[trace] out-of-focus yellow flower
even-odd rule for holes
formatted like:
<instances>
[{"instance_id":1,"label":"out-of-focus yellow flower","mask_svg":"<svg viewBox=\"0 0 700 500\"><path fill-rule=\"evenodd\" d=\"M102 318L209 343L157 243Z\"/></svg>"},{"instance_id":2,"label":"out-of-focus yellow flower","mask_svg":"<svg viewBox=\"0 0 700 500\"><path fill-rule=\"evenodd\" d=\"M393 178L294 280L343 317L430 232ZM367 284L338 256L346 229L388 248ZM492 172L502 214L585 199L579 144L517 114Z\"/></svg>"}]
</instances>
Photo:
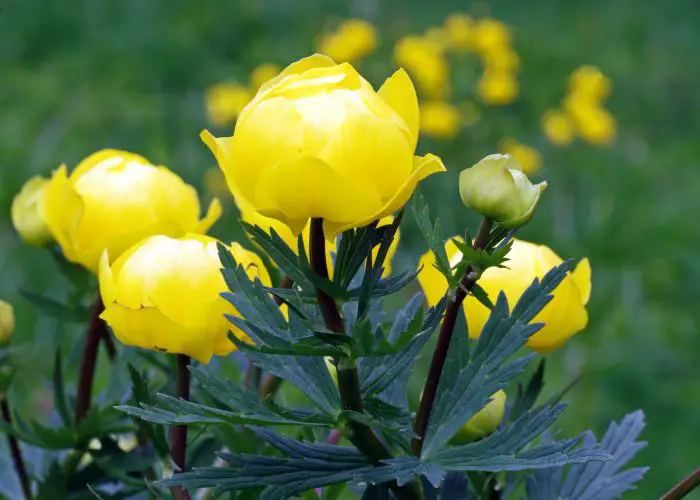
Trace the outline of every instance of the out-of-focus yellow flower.
<instances>
[{"instance_id":1,"label":"out-of-focus yellow flower","mask_svg":"<svg viewBox=\"0 0 700 500\"><path fill-rule=\"evenodd\" d=\"M534 350L544 353L560 347L572 336L585 328L587 324L588 316L585 307L591 294L591 269L588 259L584 258L553 292L553 299L532 321L532 323L545 323L544 327L529 339L527 345ZM506 268L488 268L483 274L478 283L488 294L492 301L495 301L499 292L504 291L511 309L536 276L541 279L551 268L561 264L562 260L548 247L516 239L507 257ZM435 304L444 296L448 286L445 277L431 265L434 258L430 252L422 257L420 263L423 267L418 277L429 304ZM466 298L464 307L471 338L478 338L491 312L472 295ZM455 264L461 260L461 253L450 239L446 246L447 256L451 263Z\"/></svg>"},{"instance_id":2,"label":"out-of-focus yellow flower","mask_svg":"<svg viewBox=\"0 0 700 500\"><path fill-rule=\"evenodd\" d=\"M485 72L496 74L508 74L517 72L520 67L520 58L516 52L511 48L507 46L497 47L482 54L481 59Z\"/></svg>"},{"instance_id":3,"label":"out-of-focus yellow flower","mask_svg":"<svg viewBox=\"0 0 700 500\"><path fill-rule=\"evenodd\" d=\"M36 176L29 179L22 187L19 193L14 197L11 208L11 216L13 224L21 239L26 243L38 246L43 246L51 242L53 238L44 217L43 204L45 189L49 182L49 180L40 176Z\"/></svg>"},{"instance_id":4,"label":"out-of-focus yellow flower","mask_svg":"<svg viewBox=\"0 0 700 500\"><path fill-rule=\"evenodd\" d=\"M444 45L424 37L411 35L403 38L398 41L394 49L394 57L398 65L406 69L415 79L421 94L429 99L438 100L445 100L449 95L450 90L449 83L449 66L444 53Z\"/></svg>"},{"instance_id":5,"label":"out-of-focus yellow flower","mask_svg":"<svg viewBox=\"0 0 700 500\"><path fill-rule=\"evenodd\" d=\"M244 86L233 82L227 82L214 85L207 89L205 95L205 106L207 119L213 126L222 127L231 125L238 117L243 109L252 98L254 94L250 90Z\"/></svg>"},{"instance_id":6,"label":"out-of-focus yellow flower","mask_svg":"<svg viewBox=\"0 0 700 500\"><path fill-rule=\"evenodd\" d=\"M482 54L486 54L492 50L510 46L511 42L511 34L510 30L506 24L500 21L493 19L483 19L476 23L475 27L474 40L475 46L478 52Z\"/></svg>"},{"instance_id":7,"label":"out-of-focus yellow flower","mask_svg":"<svg viewBox=\"0 0 700 500\"><path fill-rule=\"evenodd\" d=\"M426 101L421 104L420 121L420 132L428 136L446 140L452 139L459 131L461 124L461 117L458 109L449 103L444 101Z\"/></svg>"},{"instance_id":8,"label":"out-of-focus yellow flower","mask_svg":"<svg viewBox=\"0 0 700 500\"><path fill-rule=\"evenodd\" d=\"M424 35L423 35L425 39L439 46L442 51L446 50L449 46L449 40L447 32L441 27L432 27L425 31Z\"/></svg>"},{"instance_id":9,"label":"out-of-focus yellow flower","mask_svg":"<svg viewBox=\"0 0 700 500\"><path fill-rule=\"evenodd\" d=\"M517 228L528 222L534 214L542 193L548 184L544 182L533 185L522 171L519 162L510 155L493 154L484 158L472 167L464 169L460 174L459 181L459 190L461 199L466 206L480 213L507 228Z\"/></svg>"},{"instance_id":10,"label":"out-of-focus yellow flower","mask_svg":"<svg viewBox=\"0 0 700 500\"><path fill-rule=\"evenodd\" d=\"M221 205L217 199L213 200L205 217L200 220L201 208L195 189L165 167L152 165L144 158L135 154L117 150L106 149L95 153L84 159L69 176L65 164L55 171L44 193L43 213L47 224L67 259L96 273L101 255L106 248L111 258L116 258L143 238L157 234L179 237L189 232L205 233L221 215Z\"/></svg>"},{"instance_id":11,"label":"out-of-focus yellow flower","mask_svg":"<svg viewBox=\"0 0 700 500\"><path fill-rule=\"evenodd\" d=\"M148 238L133 247L110 265L108 253L103 254L99 270L100 290L106 308L101 316L110 326L119 340L125 344L164 352L186 354L207 365L213 355L225 355L236 349L226 336L229 330L244 340L250 339L228 321L223 314L238 315L234 307L219 295L227 289L220 271L221 265L218 255L217 240L207 236L188 234L178 240L159 235ZM251 279L259 278L264 285L270 286L269 276L260 258L234 242L229 248L237 263L242 266Z\"/></svg>"},{"instance_id":12,"label":"out-of-focus yellow flower","mask_svg":"<svg viewBox=\"0 0 700 500\"><path fill-rule=\"evenodd\" d=\"M565 146L570 144L575 138L575 130L574 123L568 115L560 110L547 110L542 117L542 129L549 142L557 146Z\"/></svg>"},{"instance_id":13,"label":"out-of-focus yellow flower","mask_svg":"<svg viewBox=\"0 0 700 500\"><path fill-rule=\"evenodd\" d=\"M599 68L591 65L585 65L576 69L569 77L569 91L583 94L588 98L595 101L600 101L606 99L610 94L612 87L612 83L610 79L601 72Z\"/></svg>"},{"instance_id":14,"label":"out-of-focus yellow flower","mask_svg":"<svg viewBox=\"0 0 700 500\"><path fill-rule=\"evenodd\" d=\"M466 127L472 126L476 124L480 121L481 117L481 113L479 109L474 102L470 101L465 101L460 104L459 108L462 118L462 125Z\"/></svg>"},{"instance_id":15,"label":"out-of-focus yellow flower","mask_svg":"<svg viewBox=\"0 0 700 500\"><path fill-rule=\"evenodd\" d=\"M322 37L318 47L318 51L339 62L356 62L366 57L374 51L378 45L379 37L376 29L372 24L365 20L361 19L350 19L345 21L338 27L336 31Z\"/></svg>"},{"instance_id":16,"label":"out-of-focus yellow flower","mask_svg":"<svg viewBox=\"0 0 700 500\"><path fill-rule=\"evenodd\" d=\"M509 104L515 101L518 95L519 89L519 84L515 76L511 73L485 72L478 82L477 92L482 101L487 104L496 106Z\"/></svg>"},{"instance_id":17,"label":"out-of-focus yellow flower","mask_svg":"<svg viewBox=\"0 0 700 500\"><path fill-rule=\"evenodd\" d=\"M502 389L493 394L491 401L482 409L473 416L458 432L450 441L454 444L467 444L484 437L494 432L499 426L504 416L506 403L506 394Z\"/></svg>"},{"instance_id":18,"label":"out-of-focus yellow flower","mask_svg":"<svg viewBox=\"0 0 700 500\"><path fill-rule=\"evenodd\" d=\"M14 310L12 305L0 299L0 344L9 341L14 331L15 323L14 314Z\"/></svg>"},{"instance_id":19,"label":"out-of-focus yellow flower","mask_svg":"<svg viewBox=\"0 0 700 500\"><path fill-rule=\"evenodd\" d=\"M474 46L475 30L475 24L472 18L463 14L450 14L444 22L444 29L447 35L450 49L456 52L463 52L471 50Z\"/></svg>"},{"instance_id":20,"label":"out-of-focus yellow flower","mask_svg":"<svg viewBox=\"0 0 700 500\"><path fill-rule=\"evenodd\" d=\"M254 68L250 75L250 85L254 92L265 83L274 78L279 74L282 68L275 64L271 63L263 63Z\"/></svg>"},{"instance_id":21,"label":"out-of-focus yellow flower","mask_svg":"<svg viewBox=\"0 0 700 500\"><path fill-rule=\"evenodd\" d=\"M229 187L237 200L242 200L260 214L282 221L297 235L312 217L324 218L325 232L329 238L346 229L363 226L388 215L402 207L410 197L419 181L431 174L445 170L441 160L433 155L414 157L418 134L418 105L414 88L406 72L399 70L377 91L347 63L338 65L325 56L315 55L292 64L277 77L264 85L238 120L233 137L215 138L205 130L202 137L214 154L227 179Z\"/></svg>"},{"instance_id":22,"label":"out-of-focus yellow flower","mask_svg":"<svg viewBox=\"0 0 700 500\"><path fill-rule=\"evenodd\" d=\"M529 146L511 138L507 138L502 140L499 146L500 152L504 154L510 154L517 160L521 167L523 173L529 176L535 175L540 171L542 159L540 154L534 147Z\"/></svg>"},{"instance_id":23,"label":"out-of-focus yellow flower","mask_svg":"<svg viewBox=\"0 0 700 500\"><path fill-rule=\"evenodd\" d=\"M579 115L576 120L576 128L579 135L582 139L594 145L603 146L610 144L615 139L617 126L614 116L608 111L601 107L591 107L586 112Z\"/></svg>"}]
</instances>

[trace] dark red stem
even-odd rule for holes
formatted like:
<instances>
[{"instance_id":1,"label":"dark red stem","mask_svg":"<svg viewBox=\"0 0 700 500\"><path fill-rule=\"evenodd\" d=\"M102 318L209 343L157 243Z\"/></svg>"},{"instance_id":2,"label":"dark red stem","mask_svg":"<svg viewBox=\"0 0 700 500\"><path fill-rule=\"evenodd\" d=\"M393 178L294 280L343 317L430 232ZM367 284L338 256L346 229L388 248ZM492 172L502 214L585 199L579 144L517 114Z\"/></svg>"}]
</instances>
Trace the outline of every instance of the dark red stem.
<instances>
[{"instance_id":1,"label":"dark red stem","mask_svg":"<svg viewBox=\"0 0 700 500\"><path fill-rule=\"evenodd\" d=\"M26 469L24 463L20 447L17 439L9 434L6 434L8 442L12 461L24 495L24 498L28 500L32 498L32 494L29 477ZM12 422L10 409L6 397L0 395L0 408L3 420L10 426Z\"/></svg>"},{"instance_id":2,"label":"dark red stem","mask_svg":"<svg viewBox=\"0 0 700 500\"><path fill-rule=\"evenodd\" d=\"M176 473L185 471L186 465L187 425L178 425L171 428L171 438L170 453L173 461L179 470ZM190 374L188 367L190 360L189 356L178 354L176 358L176 394L180 399L189 400L190 394ZM171 490L174 497L178 500L190 500L189 494L183 487L173 487Z\"/></svg>"},{"instance_id":3,"label":"dark red stem","mask_svg":"<svg viewBox=\"0 0 700 500\"><path fill-rule=\"evenodd\" d=\"M92 391L100 340L108 335L105 322L100 318L100 314L104 311L104 306L100 296L97 297L93 308L91 318L86 332L84 348L81 361L80 371L77 391L76 408L76 425L80 423L86 415L91 405Z\"/></svg>"},{"instance_id":4,"label":"dark red stem","mask_svg":"<svg viewBox=\"0 0 700 500\"><path fill-rule=\"evenodd\" d=\"M700 485L700 468L698 468L677 484L668 492L663 496L661 500L679 500L685 497Z\"/></svg>"}]
</instances>

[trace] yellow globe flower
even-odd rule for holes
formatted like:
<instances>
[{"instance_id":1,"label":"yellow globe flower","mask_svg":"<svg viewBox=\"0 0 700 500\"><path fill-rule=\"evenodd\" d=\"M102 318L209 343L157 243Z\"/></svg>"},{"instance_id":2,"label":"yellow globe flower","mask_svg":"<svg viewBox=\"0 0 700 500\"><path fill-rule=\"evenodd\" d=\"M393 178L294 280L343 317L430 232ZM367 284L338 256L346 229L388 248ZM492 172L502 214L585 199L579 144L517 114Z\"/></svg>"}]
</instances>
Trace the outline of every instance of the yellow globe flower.
<instances>
[{"instance_id":1,"label":"yellow globe flower","mask_svg":"<svg viewBox=\"0 0 700 500\"><path fill-rule=\"evenodd\" d=\"M373 52L376 48L379 41L379 37L376 29L372 24L365 20L359 19L350 19L343 22L334 33L331 33L322 37L318 47L318 51L339 62L356 62L364 58Z\"/></svg>"},{"instance_id":2,"label":"yellow globe flower","mask_svg":"<svg viewBox=\"0 0 700 500\"><path fill-rule=\"evenodd\" d=\"M470 50L474 47L475 27L474 20L469 16L462 14L450 14L444 22L444 29L446 33L450 49L456 52L465 52Z\"/></svg>"},{"instance_id":3,"label":"yellow globe flower","mask_svg":"<svg viewBox=\"0 0 700 500\"><path fill-rule=\"evenodd\" d=\"M220 272L221 265L218 255L217 240L207 236L188 234L178 240L159 235L148 238L133 247L110 265L108 252L103 253L99 271L100 291L106 309L101 316L110 326L119 340L124 344L158 351L188 355L203 363L208 363L213 355L226 355L236 348L226 336L229 329L240 338L249 339L225 318L223 314L238 315L234 307L219 294L228 290ZM233 256L251 278L259 278L264 285L270 286L269 276L260 258L234 242L230 248Z\"/></svg>"},{"instance_id":4,"label":"yellow globe flower","mask_svg":"<svg viewBox=\"0 0 700 500\"><path fill-rule=\"evenodd\" d=\"M549 142L557 146L565 146L571 144L575 137L575 127L573 122L567 114L559 110L547 110L542 117L542 129Z\"/></svg>"},{"instance_id":5,"label":"yellow globe flower","mask_svg":"<svg viewBox=\"0 0 700 500\"><path fill-rule=\"evenodd\" d=\"M270 63L263 63L254 68L250 76L250 84L252 89L256 90L268 81L276 77L280 73L281 69L278 65ZM245 104L253 97L251 93L248 100Z\"/></svg>"},{"instance_id":6,"label":"yellow globe flower","mask_svg":"<svg viewBox=\"0 0 700 500\"><path fill-rule=\"evenodd\" d=\"M277 77L261 87L253 101L246 107L237 123L233 137L215 138L205 130L201 136L214 154L236 199L242 200L260 214L282 221L297 235L312 217L323 218L326 232L329 238L346 229L362 226L393 213L407 202L419 181L431 174L445 170L441 160L433 155L414 157L418 134L418 108L416 95L409 77L403 70L397 71L377 92L347 63L338 65L325 56L315 55L292 64Z\"/></svg>"},{"instance_id":7,"label":"yellow globe flower","mask_svg":"<svg viewBox=\"0 0 700 500\"><path fill-rule=\"evenodd\" d=\"M580 114L576 120L576 128L579 135L582 139L591 144L599 146L605 146L610 144L616 137L617 126L615 118L608 110L597 106L588 108L586 112Z\"/></svg>"},{"instance_id":8,"label":"yellow globe flower","mask_svg":"<svg viewBox=\"0 0 700 500\"><path fill-rule=\"evenodd\" d=\"M486 436L494 432L499 427L505 413L506 399L506 393L502 390L498 390L492 397L491 401L482 409L473 416L458 432L451 440L451 443L457 445L470 443Z\"/></svg>"},{"instance_id":9,"label":"yellow globe flower","mask_svg":"<svg viewBox=\"0 0 700 500\"><path fill-rule=\"evenodd\" d=\"M506 24L500 21L493 19L482 19L475 25L474 41L476 49L479 53L484 54L496 49L510 46L511 42L511 34L510 30Z\"/></svg>"},{"instance_id":10,"label":"yellow globe flower","mask_svg":"<svg viewBox=\"0 0 700 500\"><path fill-rule=\"evenodd\" d=\"M520 67L520 57L512 48L505 46L507 47L496 47L482 54L481 60L485 71L498 74L504 74L517 72Z\"/></svg>"},{"instance_id":11,"label":"yellow globe flower","mask_svg":"<svg viewBox=\"0 0 700 500\"><path fill-rule=\"evenodd\" d=\"M116 258L143 238L157 234L179 237L189 232L205 233L221 214L221 204L215 199L211 204L205 217L200 220L201 207L195 190L167 168L150 164L145 158L132 153L108 149L94 153L82 161L69 176L64 164L53 175L45 190L43 208L45 219L55 239L61 247L66 258L96 272L102 252L107 249L111 258Z\"/></svg>"},{"instance_id":12,"label":"yellow globe flower","mask_svg":"<svg viewBox=\"0 0 700 500\"><path fill-rule=\"evenodd\" d=\"M14 312L12 305L0 299L0 344L9 341L13 333L15 325Z\"/></svg>"},{"instance_id":13,"label":"yellow globe flower","mask_svg":"<svg viewBox=\"0 0 700 500\"><path fill-rule=\"evenodd\" d=\"M578 264L573 272L569 274L555 290L551 302L533 319L532 323L545 323L544 327L529 339L527 345L534 350L544 353L554 350L562 345L572 336L585 328L588 320L586 307L591 291L591 269L588 259L583 258ZM509 268L488 268L478 282L494 303L499 292L504 292L512 309L523 293L536 277L541 278L552 268L560 264L562 260L549 247L515 239L512 249L507 256L509 260L505 264ZM429 304L434 305L442 298L447 290L447 281L441 273L433 267L433 256L429 253L422 256L419 265L423 266L418 278ZM490 311L470 294L464 304L470 338L478 338L488 318ZM456 264L461 258L461 253L450 240L446 246L447 254L451 264Z\"/></svg>"},{"instance_id":14,"label":"yellow globe flower","mask_svg":"<svg viewBox=\"0 0 700 500\"><path fill-rule=\"evenodd\" d=\"M477 92L482 101L487 104L497 106L510 104L516 100L519 92L519 84L516 77L512 73L504 72L496 72L486 71L478 81Z\"/></svg>"},{"instance_id":15,"label":"yellow globe flower","mask_svg":"<svg viewBox=\"0 0 700 500\"><path fill-rule=\"evenodd\" d=\"M36 176L29 179L23 186L18 194L14 197L11 208L11 216L13 224L21 239L26 243L38 246L43 246L54 240L44 217L43 208L44 193L49 180L40 176Z\"/></svg>"},{"instance_id":16,"label":"yellow globe flower","mask_svg":"<svg viewBox=\"0 0 700 500\"><path fill-rule=\"evenodd\" d=\"M460 130L462 119L459 110L446 101L426 101L421 104L420 123L420 130L422 134L440 139L447 140L452 139Z\"/></svg>"},{"instance_id":17,"label":"yellow globe flower","mask_svg":"<svg viewBox=\"0 0 700 500\"><path fill-rule=\"evenodd\" d=\"M205 109L208 122L217 127L226 127L232 125L238 117L243 109L253 97L253 93L249 89L242 85L231 82L215 84L205 91Z\"/></svg>"},{"instance_id":18,"label":"yellow globe flower","mask_svg":"<svg viewBox=\"0 0 700 500\"><path fill-rule=\"evenodd\" d=\"M610 94L612 87L612 83L610 79L601 72L599 68L589 65L585 65L576 69L569 77L569 86L570 92L578 92L583 94L592 100L599 101L606 99Z\"/></svg>"},{"instance_id":19,"label":"yellow globe flower","mask_svg":"<svg viewBox=\"0 0 700 500\"><path fill-rule=\"evenodd\" d=\"M443 100L449 97L450 88L449 83L449 65L444 53L445 45L425 37L411 35L403 38L398 41L394 49L394 57L398 65L406 69L415 79L422 96L435 100Z\"/></svg>"},{"instance_id":20,"label":"yellow globe flower","mask_svg":"<svg viewBox=\"0 0 700 500\"><path fill-rule=\"evenodd\" d=\"M510 154L517 160L521 167L523 173L530 176L537 174L541 168L542 159L540 153L534 147L529 146L511 138L506 138L501 141L499 145L500 152L504 154Z\"/></svg>"}]
</instances>

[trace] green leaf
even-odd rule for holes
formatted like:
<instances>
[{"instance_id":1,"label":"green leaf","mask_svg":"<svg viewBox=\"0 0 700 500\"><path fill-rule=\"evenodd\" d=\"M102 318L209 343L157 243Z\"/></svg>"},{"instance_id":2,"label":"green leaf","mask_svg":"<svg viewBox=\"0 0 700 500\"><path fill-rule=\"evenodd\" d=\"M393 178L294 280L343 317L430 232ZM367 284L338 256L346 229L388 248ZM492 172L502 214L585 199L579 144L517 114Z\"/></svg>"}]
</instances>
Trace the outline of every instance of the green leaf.
<instances>
[{"instance_id":1,"label":"green leaf","mask_svg":"<svg viewBox=\"0 0 700 500\"><path fill-rule=\"evenodd\" d=\"M543 358L539 364L537 369L530 379L523 393L519 384L518 389L519 393L510 411L509 418L512 421L517 419L526 412L533 408L541 392L544 385L545 361ZM557 403L552 401L552 404Z\"/></svg>"},{"instance_id":2,"label":"green leaf","mask_svg":"<svg viewBox=\"0 0 700 500\"><path fill-rule=\"evenodd\" d=\"M84 322L90 317L90 309L80 306L76 306L72 307L57 301L49 297L25 290L20 290L21 295L44 314L60 320L71 322Z\"/></svg>"},{"instance_id":3,"label":"green leaf","mask_svg":"<svg viewBox=\"0 0 700 500\"><path fill-rule=\"evenodd\" d=\"M445 248L445 240L439 220L433 224L430 217L429 209L418 187L415 191L412 209L415 220L422 235L435 257L435 266L447 279L449 284L454 285L454 278L451 272L450 267Z\"/></svg>"},{"instance_id":4,"label":"green leaf","mask_svg":"<svg viewBox=\"0 0 700 500\"><path fill-rule=\"evenodd\" d=\"M54 389L54 403L58 413L65 427L73 427L73 418L67 402L63 378L61 354L60 347L58 347L55 352L54 363L53 383Z\"/></svg>"},{"instance_id":5,"label":"green leaf","mask_svg":"<svg viewBox=\"0 0 700 500\"><path fill-rule=\"evenodd\" d=\"M337 300L348 300L348 293L341 285L329 279L320 276L312 269L304 248L303 236L299 234L298 241L298 248L299 254L298 259L300 264L300 268L306 277L306 281L311 283L314 288L306 288L310 291L316 288L321 290L330 296Z\"/></svg>"},{"instance_id":6,"label":"green leaf","mask_svg":"<svg viewBox=\"0 0 700 500\"><path fill-rule=\"evenodd\" d=\"M135 405L145 404L147 405L152 403L151 393L148 384L148 380L145 374L141 374L133 365L128 364L128 368L132 384L132 400ZM138 420L138 426L141 432L147 437L149 442L152 443L158 454L162 458L169 456L169 448L163 428L154 426L143 420Z\"/></svg>"},{"instance_id":7,"label":"green leaf","mask_svg":"<svg viewBox=\"0 0 700 500\"><path fill-rule=\"evenodd\" d=\"M479 302L490 310L493 309L494 305L487 293L478 283L474 283L471 288L470 292Z\"/></svg>"}]
</instances>

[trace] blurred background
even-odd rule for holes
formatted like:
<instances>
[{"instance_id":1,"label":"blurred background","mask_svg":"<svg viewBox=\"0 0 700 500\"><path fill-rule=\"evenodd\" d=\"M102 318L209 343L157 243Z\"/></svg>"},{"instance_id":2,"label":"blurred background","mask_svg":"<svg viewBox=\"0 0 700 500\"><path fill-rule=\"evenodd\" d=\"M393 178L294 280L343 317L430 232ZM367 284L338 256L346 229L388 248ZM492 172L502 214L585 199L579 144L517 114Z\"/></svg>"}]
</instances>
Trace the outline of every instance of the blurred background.
<instances>
[{"instance_id":1,"label":"blurred background","mask_svg":"<svg viewBox=\"0 0 700 500\"><path fill-rule=\"evenodd\" d=\"M48 381L57 344L73 361L66 376L75 376L82 324L43 316L19 294L23 289L65 301L70 300L67 283L48 252L21 244L12 228L9 209L14 195L32 174L46 175L64 161L70 168L93 151L110 146L140 153L155 163L167 165L201 190L203 200L224 196L228 212L213 233L228 240L241 237L235 210L209 152L197 136L206 126L217 135L230 135L237 113L258 85L288 63L318 50L351 62L377 86L401 64L411 73L423 104L421 152L439 153L450 171L422 184L433 213L439 215L448 234L460 233L477 222L460 204L456 186L457 173L490 152L512 152L535 179L546 178L550 186L534 220L520 234L521 238L547 244L563 257L589 257L594 271L589 327L548 357L547 391L553 393L581 374L581 380L566 398L572 402L559 424L569 435L591 428L600 434L611 420L642 407L649 423L643 437L649 444L636 461L652 467L646 479L629 498L654 498L700 464L700 382L697 373L700 280L698 216L700 209L700 65L698 59L700 4L691 0L640 2L635 0L439 2L357 0L353 2L272 0L247 1L127 0L116 2L37 0L5 0L0 11L0 297L13 303L17 313L16 345L22 346L24 360L13 389L23 408L50 411L52 403ZM424 247L411 219L403 229L395 269L414 267Z\"/></svg>"}]
</instances>

